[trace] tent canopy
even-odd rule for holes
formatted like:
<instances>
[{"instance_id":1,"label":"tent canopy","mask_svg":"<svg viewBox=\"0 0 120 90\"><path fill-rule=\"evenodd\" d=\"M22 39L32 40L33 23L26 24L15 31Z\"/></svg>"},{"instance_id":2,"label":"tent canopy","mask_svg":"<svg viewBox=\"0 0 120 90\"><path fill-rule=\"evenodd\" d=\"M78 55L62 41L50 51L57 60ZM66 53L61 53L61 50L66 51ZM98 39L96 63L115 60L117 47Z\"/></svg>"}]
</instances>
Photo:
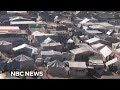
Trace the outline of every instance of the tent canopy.
<instances>
[{"instance_id":1,"label":"tent canopy","mask_svg":"<svg viewBox=\"0 0 120 90\"><path fill-rule=\"evenodd\" d=\"M13 59L13 60L20 61L25 61L34 60L29 57L22 54L18 56Z\"/></svg>"},{"instance_id":2,"label":"tent canopy","mask_svg":"<svg viewBox=\"0 0 120 90\"><path fill-rule=\"evenodd\" d=\"M64 63L59 61L60 60L55 60L51 62L48 62L47 67L55 67L58 68L56 67L64 68L65 64Z\"/></svg>"}]
</instances>

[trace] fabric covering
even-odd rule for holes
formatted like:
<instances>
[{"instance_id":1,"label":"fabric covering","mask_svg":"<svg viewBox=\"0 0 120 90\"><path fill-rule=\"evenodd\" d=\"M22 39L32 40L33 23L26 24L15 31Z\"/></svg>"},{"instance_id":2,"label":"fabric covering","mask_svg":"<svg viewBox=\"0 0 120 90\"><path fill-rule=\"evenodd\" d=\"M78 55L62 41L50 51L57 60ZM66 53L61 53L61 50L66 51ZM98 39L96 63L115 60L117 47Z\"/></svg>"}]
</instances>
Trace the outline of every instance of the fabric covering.
<instances>
[{"instance_id":1,"label":"fabric covering","mask_svg":"<svg viewBox=\"0 0 120 90\"><path fill-rule=\"evenodd\" d=\"M67 70L65 68L65 64L64 63L57 60L55 60L51 62L48 62L47 66L48 68L48 73L53 76L57 76L60 77L61 76L66 77L67 75Z\"/></svg>"}]
</instances>

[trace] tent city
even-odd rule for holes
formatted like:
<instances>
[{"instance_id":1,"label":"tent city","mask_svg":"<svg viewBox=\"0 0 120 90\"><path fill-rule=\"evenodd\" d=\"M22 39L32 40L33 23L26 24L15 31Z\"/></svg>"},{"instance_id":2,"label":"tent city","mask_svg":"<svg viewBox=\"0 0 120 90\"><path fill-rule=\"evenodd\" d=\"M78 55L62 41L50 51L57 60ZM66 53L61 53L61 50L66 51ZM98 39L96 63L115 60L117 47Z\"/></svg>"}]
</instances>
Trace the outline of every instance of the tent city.
<instances>
[{"instance_id":1,"label":"tent city","mask_svg":"<svg viewBox=\"0 0 120 90\"><path fill-rule=\"evenodd\" d=\"M120 22L120 11L0 11L0 79L120 79ZM35 76L30 73L32 75L28 75L29 72L33 72L35 74L40 73L42 76ZM17 72L18 72L22 75L17 75L14 73L14 76L10 76L10 72ZM21 72L26 72L25 76L19 72Z\"/></svg>"}]
</instances>

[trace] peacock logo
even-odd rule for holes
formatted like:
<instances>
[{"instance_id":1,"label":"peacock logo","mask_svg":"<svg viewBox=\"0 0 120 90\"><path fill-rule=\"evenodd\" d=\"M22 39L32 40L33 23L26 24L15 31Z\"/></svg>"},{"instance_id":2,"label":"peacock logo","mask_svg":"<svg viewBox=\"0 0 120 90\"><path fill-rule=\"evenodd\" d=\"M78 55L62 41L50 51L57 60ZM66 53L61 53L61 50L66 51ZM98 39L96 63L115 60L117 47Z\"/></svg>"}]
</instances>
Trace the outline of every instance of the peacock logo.
<instances>
[{"instance_id":1,"label":"peacock logo","mask_svg":"<svg viewBox=\"0 0 120 90\"><path fill-rule=\"evenodd\" d=\"M9 72L4 72L3 75L6 76L11 76L10 72L8 71Z\"/></svg>"}]
</instances>

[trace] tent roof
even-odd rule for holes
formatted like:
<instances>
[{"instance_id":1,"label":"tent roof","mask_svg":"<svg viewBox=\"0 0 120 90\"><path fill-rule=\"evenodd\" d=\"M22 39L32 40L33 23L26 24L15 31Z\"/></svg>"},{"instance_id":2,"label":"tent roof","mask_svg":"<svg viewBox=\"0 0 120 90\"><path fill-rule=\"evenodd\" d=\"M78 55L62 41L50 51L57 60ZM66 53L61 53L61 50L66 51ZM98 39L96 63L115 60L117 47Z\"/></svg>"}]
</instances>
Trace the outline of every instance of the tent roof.
<instances>
[{"instance_id":1,"label":"tent roof","mask_svg":"<svg viewBox=\"0 0 120 90\"><path fill-rule=\"evenodd\" d=\"M73 43L74 42L71 38L66 42L69 43Z\"/></svg>"},{"instance_id":2,"label":"tent roof","mask_svg":"<svg viewBox=\"0 0 120 90\"><path fill-rule=\"evenodd\" d=\"M50 34L42 33L38 31L36 31L32 33L32 35L37 36L51 36L55 34Z\"/></svg>"},{"instance_id":3,"label":"tent roof","mask_svg":"<svg viewBox=\"0 0 120 90\"><path fill-rule=\"evenodd\" d=\"M27 13L27 11L7 11L8 14L15 13Z\"/></svg>"},{"instance_id":4,"label":"tent roof","mask_svg":"<svg viewBox=\"0 0 120 90\"><path fill-rule=\"evenodd\" d=\"M89 65L104 65L102 58L101 60L89 60Z\"/></svg>"},{"instance_id":5,"label":"tent roof","mask_svg":"<svg viewBox=\"0 0 120 90\"><path fill-rule=\"evenodd\" d=\"M12 44L12 43L2 40L1 42L0 40L0 45L8 45Z\"/></svg>"},{"instance_id":6,"label":"tent roof","mask_svg":"<svg viewBox=\"0 0 120 90\"><path fill-rule=\"evenodd\" d=\"M62 44L58 42L56 43L42 43L41 45L42 47L51 46L58 46L62 45Z\"/></svg>"},{"instance_id":7,"label":"tent roof","mask_svg":"<svg viewBox=\"0 0 120 90\"><path fill-rule=\"evenodd\" d=\"M89 21L91 19L86 18L84 19L79 23L82 24L83 24Z\"/></svg>"},{"instance_id":8,"label":"tent roof","mask_svg":"<svg viewBox=\"0 0 120 90\"><path fill-rule=\"evenodd\" d=\"M18 56L13 59L13 60L20 61L26 61L33 60L31 58L22 54Z\"/></svg>"},{"instance_id":9,"label":"tent roof","mask_svg":"<svg viewBox=\"0 0 120 90\"><path fill-rule=\"evenodd\" d=\"M105 27L110 27L114 25L111 24L106 22L101 22L97 23L94 23Z\"/></svg>"},{"instance_id":10,"label":"tent roof","mask_svg":"<svg viewBox=\"0 0 120 90\"><path fill-rule=\"evenodd\" d=\"M101 40L99 38L95 37L87 40L86 41L86 42L91 43Z\"/></svg>"},{"instance_id":11,"label":"tent roof","mask_svg":"<svg viewBox=\"0 0 120 90\"><path fill-rule=\"evenodd\" d=\"M57 51L51 50L49 51L41 51L41 55L62 55L62 53Z\"/></svg>"},{"instance_id":12,"label":"tent roof","mask_svg":"<svg viewBox=\"0 0 120 90\"><path fill-rule=\"evenodd\" d=\"M34 21L11 21L10 23L11 25L24 24L36 24L36 22Z\"/></svg>"},{"instance_id":13,"label":"tent roof","mask_svg":"<svg viewBox=\"0 0 120 90\"><path fill-rule=\"evenodd\" d=\"M76 62L68 61L69 67L82 68L87 68L86 63L84 62Z\"/></svg>"},{"instance_id":14,"label":"tent roof","mask_svg":"<svg viewBox=\"0 0 120 90\"><path fill-rule=\"evenodd\" d=\"M96 29L104 29L104 27L100 25L93 25L88 27L91 27L89 28Z\"/></svg>"},{"instance_id":15,"label":"tent roof","mask_svg":"<svg viewBox=\"0 0 120 90\"><path fill-rule=\"evenodd\" d=\"M20 19L28 20L32 20L31 19L23 18L22 16L19 16L15 17L13 19L13 17L8 20L12 21Z\"/></svg>"},{"instance_id":16,"label":"tent roof","mask_svg":"<svg viewBox=\"0 0 120 90\"><path fill-rule=\"evenodd\" d=\"M55 42L54 40L49 37L42 42L42 43L46 43Z\"/></svg>"},{"instance_id":17,"label":"tent roof","mask_svg":"<svg viewBox=\"0 0 120 90\"><path fill-rule=\"evenodd\" d=\"M100 34L103 33L97 30L86 30L87 33L94 34Z\"/></svg>"},{"instance_id":18,"label":"tent roof","mask_svg":"<svg viewBox=\"0 0 120 90\"><path fill-rule=\"evenodd\" d=\"M120 42L116 42L118 43L112 43L112 45L116 46L120 46Z\"/></svg>"},{"instance_id":19,"label":"tent roof","mask_svg":"<svg viewBox=\"0 0 120 90\"><path fill-rule=\"evenodd\" d=\"M64 68L64 66L65 66L63 62L60 62L59 60L55 60L51 62L48 62L47 67L57 67Z\"/></svg>"},{"instance_id":20,"label":"tent roof","mask_svg":"<svg viewBox=\"0 0 120 90\"><path fill-rule=\"evenodd\" d=\"M79 48L73 49L69 51L72 53L77 54L86 52L90 51L91 52L96 52L88 45L84 44L82 44L87 46L84 46L80 45L82 46Z\"/></svg>"},{"instance_id":21,"label":"tent roof","mask_svg":"<svg viewBox=\"0 0 120 90\"><path fill-rule=\"evenodd\" d=\"M28 48L33 50L37 50L38 49L30 45L26 44L21 44L23 45L20 45L16 47L13 48L14 52L15 51L25 48Z\"/></svg>"},{"instance_id":22,"label":"tent roof","mask_svg":"<svg viewBox=\"0 0 120 90\"><path fill-rule=\"evenodd\" d=\"M18 26L0 26L0 30L20 30Z\"/></svg>"},{"instance_id":23,"label":"tent roof","mask_svg":"<svg viewBox=\"0 0 120 90\"><path fill-rule=\"evenodd\" d=\"M118 61L118 60L119 59L115 58L111 60L107 62L106 61L106 66L108 66Z\"/></svg>"},{"instance_id":24,"label":"tent roof","mask_svg":"<svg viewBox=\"0 0 120 90\"><path fill-rule=\"evenodd\" d=\"M113 52L106 46L104 47L100 50L100 52L105 58L111 54Z\"/></svg>"},{"instance_id":25,"label":"tent roof","mask_svg":"<svg viewBox=\"0 0 120 90\"><path fill-rule=\"evenodd\" d=\"M105 45L101 43L97 43L99 44L95 44L91 46L96 49L97 48L104 46Z\"/></svg>"}]
</instances>

